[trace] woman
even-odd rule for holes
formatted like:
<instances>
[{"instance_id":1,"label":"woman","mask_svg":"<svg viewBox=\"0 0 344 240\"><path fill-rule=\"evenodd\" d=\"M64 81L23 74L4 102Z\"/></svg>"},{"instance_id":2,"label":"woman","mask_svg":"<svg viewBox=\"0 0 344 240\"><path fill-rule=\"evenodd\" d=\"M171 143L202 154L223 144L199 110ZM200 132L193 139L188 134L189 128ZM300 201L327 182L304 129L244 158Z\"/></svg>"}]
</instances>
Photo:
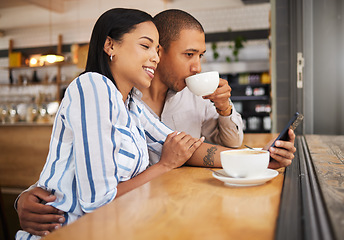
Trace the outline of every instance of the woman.
<instances>
[{"instance_id":1,"label":"woman","mask_svg":"<svg viewBox=\"0 0 344 240\"><path fill-rule=\"evenodd\" d=\"M149 113L142 104L131 97L132 87L143 88L149 87L159 60L158 51L158 33L150 15L139 10L127 9L111 9L103 14L95 24L91 37L86 71L73 81L67 89L55 119L47 160L37 185L56 195L56 201L49 204L60 210L65 212L65 224L71 223L84 214L112 201L115 197L136 187L167 171L180 166L187 160L200 145L203 139L195 139L183 133L178 134L173 132ZM147 147L147 142L157 143L149 145L161 153L161 161L146 170L149 163ZM24 231L18 231L16 239L39 238Z\"/></svg>"}]
</instances>

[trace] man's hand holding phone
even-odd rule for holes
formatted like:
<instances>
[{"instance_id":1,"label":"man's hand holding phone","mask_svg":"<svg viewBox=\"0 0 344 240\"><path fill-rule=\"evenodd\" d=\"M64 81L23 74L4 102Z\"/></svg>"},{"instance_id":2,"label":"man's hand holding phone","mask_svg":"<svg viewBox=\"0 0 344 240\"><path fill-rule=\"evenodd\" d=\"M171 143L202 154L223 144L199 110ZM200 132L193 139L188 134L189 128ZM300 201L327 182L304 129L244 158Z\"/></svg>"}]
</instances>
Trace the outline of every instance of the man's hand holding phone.
<instances>
[{"instance_id":1,"label":"man's hand holding phone","mask_svg":"<svg viewBox=\"0 0 344 240\"><path fill-rule=\"evenodd\" d=\"M294 145L295 137L294 131L290 128L289 131L287 131L289 139L288 141L281 140L277 140L277 141L273 140L274 143L275 141L275 147L271 146L270 142L266 147L262 148L270 151L270 162L268 167L272 169L277 169L283 167L289 166L291 164L294 157L294 153L296 152L296 149Z\"/></svg>"},{"instance_id":2,"label":"man's hand holding phone","mask_svg":"<svg viewBox=\"0 0 344 240\"><path fill-rule=\"evenodd\" d=\"M267 145L264 149L270 151L270 159L269 168L276 169L281 167L285 167L290 165L294 156L296 149L294 145L295 137L294 131L297 127L303 120L303 115L297 112L296 112L286 125L277 138Z\"/></svg>"}]
</instances>

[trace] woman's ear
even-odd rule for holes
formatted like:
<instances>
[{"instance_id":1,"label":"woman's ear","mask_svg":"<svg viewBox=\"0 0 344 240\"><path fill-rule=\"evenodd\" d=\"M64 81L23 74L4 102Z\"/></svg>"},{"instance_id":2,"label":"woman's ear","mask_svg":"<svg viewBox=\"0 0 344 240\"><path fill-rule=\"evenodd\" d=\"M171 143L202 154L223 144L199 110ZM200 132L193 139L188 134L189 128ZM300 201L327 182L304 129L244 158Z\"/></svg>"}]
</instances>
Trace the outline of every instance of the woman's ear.
<instances>
[{"instance_id":1,"label":"woman's ear","mask_svg":"<svg viewBox=\"0 0 344 240\"><path fill-rule=\"evenodd\" d=\"M113 54L114 46L113 44L113 41L108 35L104 44L104 52L108 54L110 58Z\"/></svg>"}]
</instances>

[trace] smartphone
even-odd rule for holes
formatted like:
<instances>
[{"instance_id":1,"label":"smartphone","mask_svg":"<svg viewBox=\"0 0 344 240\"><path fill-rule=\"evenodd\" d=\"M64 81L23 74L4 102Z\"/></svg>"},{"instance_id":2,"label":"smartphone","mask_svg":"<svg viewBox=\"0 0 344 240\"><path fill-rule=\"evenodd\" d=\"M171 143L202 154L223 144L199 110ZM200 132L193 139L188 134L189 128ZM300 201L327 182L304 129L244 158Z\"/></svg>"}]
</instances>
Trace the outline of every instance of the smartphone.
<instances>
[{"instance_id":1,"label":"smartphone","mask_svg":"<svg viewBox=\"0 0 344 240\"><path fill-rule=\"evenodd\" d=\"M290 129L295 130L297 127L302 121L304 117L303 115L298 112L297 111L289 121L282 131L281 131L279 135L274 141L271 145L271 147L275 147L275 142L278 140L288 141L289 139L288 130Z\"/></svg>"}]
</instances>

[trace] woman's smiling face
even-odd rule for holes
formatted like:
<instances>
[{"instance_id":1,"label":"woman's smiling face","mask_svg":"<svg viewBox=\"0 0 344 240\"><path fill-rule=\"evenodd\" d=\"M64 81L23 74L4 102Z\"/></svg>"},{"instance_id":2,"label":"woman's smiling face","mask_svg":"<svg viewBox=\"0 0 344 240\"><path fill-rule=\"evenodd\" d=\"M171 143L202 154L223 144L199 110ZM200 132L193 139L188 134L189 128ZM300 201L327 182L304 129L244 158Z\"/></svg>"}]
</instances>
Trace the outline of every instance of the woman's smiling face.
<instances>
[{"instance_id":1,"label":"woman's smiling face","mask_svg":"<svg viewBox=\"0 0 344 240\"><path fill-rule=\"evenodd\" d=\"M140 88L148 88L150 85L153 78L156 67L160 60L158 55L159 41L159 34L153 22L144 22L143 23L137 24L135 28L128 33L124 34L120 42L113 41L113 59L110 63L110 67L118 88L125 91L129 90L133 87Z\"/></svg>"}]
</instances>

